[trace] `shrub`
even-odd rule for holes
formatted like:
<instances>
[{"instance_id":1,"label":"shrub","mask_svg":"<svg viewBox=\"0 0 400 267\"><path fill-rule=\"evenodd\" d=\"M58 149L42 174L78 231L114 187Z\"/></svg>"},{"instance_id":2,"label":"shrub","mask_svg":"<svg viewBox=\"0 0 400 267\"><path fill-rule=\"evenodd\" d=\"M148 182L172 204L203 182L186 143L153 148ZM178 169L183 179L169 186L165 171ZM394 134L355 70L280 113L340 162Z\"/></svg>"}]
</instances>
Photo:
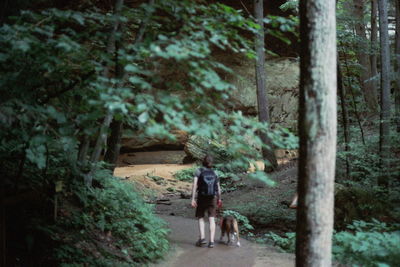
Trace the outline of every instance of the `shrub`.
<instances>
[{"instance_id":1,"label":"shrub","mask_svg":"<svg viewBox=\"0 0 400 267\"><path fill-rule=\"evenodd\" d=\"M342 231L333 234L333 243L332 252L333 256L337 261L355 266L400 266L400 224L393 224L389 225L385 223L375 220L371 222L359 221L355 221L347 227L349 231ZM283 237L273 233L265 234L265 239L271 241L285 251L290 252L295 252L296 233L288 233Z\"/></svg>"},{"instance_id":2,"label":"shrub","mask_svg":"<svg viewBox=\"0 0 400 267\"><path fill-rule=\"evenodd\" d=\"M274 244L275 245L279 247L284 251L288 252L293 253L295 252L296 234L292 232L285 233L285 237L282 237L272 232L269 233L265 235L265 239L268 240L272 241Z\"/></svg>"},{"instance_id":3,"label":"shrub","mask_svg":"<svg viewBox=\"0 0 400 267\"><path fill-rule=\"evenodd\" d=\"M199 167L195 166L190 168L181 170L177 172L173 175L176 179L181 181L192 182L193 180L194 174L196 170Z\"/></svg>"},{"instance_id":4,"label":"shrub","mask_svg":"<svg viewBox=\"0 0 400 267\"><path fill-rule=\"evenodd\" d=\"M338 261L349 264L364 266L400 266L400 230L400 225L396 224L390 225L374 220L372 222L356 221L352 224L348 226L348 229L355 232L350 232L344 231L334 234L333 245L333 255ZM397 231L392 230L397 229Z\"/></svg>"},{"instance_id":5,"label":"shrub","mask_svg":"<svg viewBox=\"0 0 400 267\"><path fill-rule=\"evenodd\" d=\"M347 182L345 186L340 187L335 195L335 228L342 228L356 220L367 220L372 217L381 218L397 218L399 214L398 203L399 205L400 193L399 189L396 185L389 189L375 185L366 181L362 182Z\"/></svg>"},{"instance_id":6,"label":"shrub","mask_svg":"<svg viewBox=\"0 0 400 267\"><path fill-rule=\"evenodd\" d=\"M163 221L155 216L150 205L146 204L131 184L121 181L102 170L100 170L96 179L98 185L94 188L88 188L79 183L72 186L73 191L82 208L73 207L67 208L72 215L63 217L55 227L49 229L49 233L53 232L54 238L60 245L56 250L56 258L63 263L74 264L81 264L119 266L124 264L139 265L149 261L153 261L163 256L168 249L167 230ZM100 244L105 238L110 240L109 248ZM68 234L58 234L60 229L68 230Z\"/></svg>"}]
</instances>

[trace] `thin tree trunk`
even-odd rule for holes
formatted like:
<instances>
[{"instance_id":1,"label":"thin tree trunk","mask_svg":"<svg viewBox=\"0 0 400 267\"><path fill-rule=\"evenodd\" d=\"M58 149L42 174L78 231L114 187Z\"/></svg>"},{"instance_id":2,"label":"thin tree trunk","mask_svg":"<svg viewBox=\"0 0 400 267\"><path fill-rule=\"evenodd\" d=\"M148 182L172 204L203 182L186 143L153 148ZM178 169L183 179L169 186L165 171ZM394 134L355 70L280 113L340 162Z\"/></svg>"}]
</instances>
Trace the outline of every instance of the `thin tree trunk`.
<instances>
[{"instance_id":1,"label":"thin tree trunk","mask_svg":"<svg viewBox=\"0 0 400 267\"><path fill-rule=\"evenodd\" d=\"M123 122L120 120L116 120L114 119L111 124L111 134L107 141L107 150L105 155L104 160L112 165L112 170L115 169L119 154L121 145L121 139L123 127ZM121 47L122 43L122 39L121 38L115 41L116 55L115 61L116 77L120 80L119 85L123 84L126 79L124 71L124 66L119 62L118 55L118 51ZM134 40L133 45L137 45L142 42L146 28L150 18L151 13L149 12L142 21L140 25L137 33ZM154 5L154 0L149 0L148 5Z\"/></svg>"},{"instance_id":2,"label":"thin tree trunk","mask_svg":"<svg viewBox=\"0 0 400 267\"><path fill-rule=\"evenodd\" d=\"M380 43L381 73L381 101L380 124L380 146L381 174L378 183L382 185L388 186L389 180L389 173L390 145L389 141L390 133L390 80L389 76L390 70L390 60L388 28L388 2L385 0L378 0L379 18Z\"/></svg>"},{"instance_id":3,"label":"thin tree trunk","mask_svg":"<svg viewBox=\"0 0 400 267\"><path fill-rule=\"evenodd\" d=\"M300 5L300 36L301 40L300 85L300 110L299 124L300 146L299 179L298 187L299 197L299 207L297 213L296 266L331 266L331 242L333 227L334 182L336 147L336 91L337 83L336 68L337 64L335 2L320 0L301 0Z\"/></svg>"},{"instance_id":4,"label":"thin tree trunk","mask_svg":"<svg viewBox=\"0 0 400 267\"><path fill-rule=\"evenodd\" d=\"M359 39L360 40L356 50L357 58L361 68L360 77L363 94L367 105L369 109L373 114L377 113L378 105L376 88L373 87L373 83L371 79L371 74L370 70L371 66L369 60L368 52L367 40L364 21L364 12L365 0L353 0L354 7L353 11L354 15L357 20L355 27L356 34Z\"/></svg>"},{"instance_id":5,"label":"thin tree trunk","mask_svg":"<svg viewBox=\"0 0 400 267\"><path fill-rule=\"evenodd\" d=\"M89 149L90 143L89 137L86 135L85 135L79 149L78 157L78 161L81 166L85 166L87 162L87 157Z\"/></svg>"},{"instance_id":6,"label":"thin tree trunk","mask_svg":"<svg viewBox=\"0 0 400 267\"><path fill-rule=\"evenodd\" d=\"M350 90L350 91L352 98L352 102L354 113L354 114L356 117L359 128L360 129L361 137L364 147L366 143L365 142L364 133L361 122L361 118L360 117L355 99L354 93L351 87L351 82L349 78L350 72L346 55L347 54L343 53L344 57L347 74L348 79L347 80L347 85Z\"/></svg>"},{"instance_id":7,"label":"thin tree trunk","mask_svg":"<svg viewBox=\"0 0 400 267\"><path fill-rule=\"evenodd\" d=\"M377 60L377 56L378 36L377 31L378 33L377 22L377 0L371 0L371 30L370 49L371 53L370 57L371 71L372 85L374 88L374 92L377 92L378 79Z\"/></svg>"},{"instance_id":8,"label":"thin tree trunk","mask_svg":"<svg viewBox=\"0 0 400 267\"><path fill-rule=\"evenodd\" d=\"M111 127L111 134L109 138L107 140L107 151L104 157L105 161L112 165L112 170L114 170L116 166L119 154L121 143L121 139L122 135L123 125L122 121L118 120L120 121L114 119L111 124L110 129Z\"/></svg>"},{"instance_id":9,"label":"thin tree trunk","mask_svg":"<svg viewBox=\"0 0 400 267\"><path fill-rule=\"evenodd\" d=\"M113 119L110 126L111 130L111 134L107 141L107 150L104 157L104 161L108 162L111 166L112 171L115 169L117 161L119 155L120 147L122 132L123 124L121 120ZM123 65L119 61L119 51L121 47L122 41L122 36L115 41L115 76L119 81L118 85L124 84L122 80L124 74Z\"/></svg>"},{"instance_id":10,"label":"thin tree trunk","mask_svg":"<svg viewBox=\"0 0 400 267\"><path fill-rule=\"evenodd\" d=\"M96 164L99 160L103 146L106 142L108 133L107 132L113 118L113 111L109 110L106 115L100 128L98 137L90 159L91 167L89 173L85 175L84 179L87 186L91 186L92 182L92 179L96 169ZM115 50L115 42L120 23L119 17L125 0L116 0L114 13L116 18L108 41L107 48L107 52L113 54ZM111 67L108 63L103 72L103 76L107 77L109 75L109 71Z\"/></svg>"},{"instance_id":11,"label":"thin tree trunk","mask_svg":"<svg viewBox=\"0 0 400 267\"><path fill-rule=\"evenodd\" d=\"M109 127L113 118L113 114L110 110L104 119L102 124L100 127L100 132L96 141L96 143L91 156L90 161L92 163L96 163L99 161L102 149L103 149L103 145L104 145L107 138L108 132Z\"/></svg>"},{"instance_id":12,"label":"thin tree trunk","mask_svg":"<svg viewBox=\"0 0 400 267\"><path fill-rule=\"evenodd\" d=\"M114 54L115 50L116 50L115 45L115 44L117 37L117 33L120 27L120 18L119 18L122 8L124 4L124 0L115 0L115 7L114 11L115 21L110 34L110 38L108 39L107 46L107 52L110 54ZM103 71L102 75L105 77L109 76L110 67L111 63L107 64Z\"/></svg>"},{"instance_id":13,"label":"thin tree trunk","mask_svg":"<svg viewBox=\"0 0 400 267\"><path fill-rule=\"evenodd\" d=\"M345 151L346 152L350 151L349 150L349 145L350 137L348 121L348 113L346 104L345 99L345 94L343 86L342 75L339 59L338 58L337 65L337 87L339 94L341 103L342 119L343 127L344 131ZM349 179L350 173L350 167L348 155L346 154L345 160L346 162L346 179Z\"/></svg>"},{"instance_id":14,"label":"thin tree trunk","mask_svg":"<svg viewBox=\"0 0 400 267\"><path fill-rule=\"evenodd\" d=\"M258 104L258 113L259 121L269 123L269 115L267 97L266 84L265 61L265 54L264 50L265 42L265 37L263 21L263 0L254 0L254 11L255 17L260 28L255 38L255 48L257 56L255 69L256 71L257 102ZM267 147L262 148L262 153L264 161L267 161L271 166L265 166L265 171L270 171L277 168L278 164L275 156L272 143L269 137L265 134L261 132L260 137L262 141Z\"/></svg>"},{"instance_id":15,"label":"thin tree trunk","mask_svg":"<svg viewBox=\"0 0 400 267\"><path fill-rule=\"evenodd\" d=\"M396 126L397 132L400 132L400 0L396 0L396 27L395 48L395 53L396 61L395 59L396 65L395 63L396 69L395 68L396 77L395 96L395 116Z\"/></svg>"}]
</instances>

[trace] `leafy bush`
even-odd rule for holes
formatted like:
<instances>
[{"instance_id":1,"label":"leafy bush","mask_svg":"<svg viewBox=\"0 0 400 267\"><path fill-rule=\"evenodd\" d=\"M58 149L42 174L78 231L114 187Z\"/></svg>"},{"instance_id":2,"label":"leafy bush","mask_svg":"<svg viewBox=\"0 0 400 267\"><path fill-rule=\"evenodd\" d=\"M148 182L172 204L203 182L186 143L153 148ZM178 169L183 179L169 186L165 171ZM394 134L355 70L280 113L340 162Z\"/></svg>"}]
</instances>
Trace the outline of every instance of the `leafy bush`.
<instances>
[{"instance_id":1,"label":"leafy bush","mask_svg":"<svg viewBox=\"0 0 400 267\"><path fill-rule=\"evenodd\" d=\"M194 174L198 167L196 166L186 169L180 170L173 175L176 179L181 181L192 182L193 180Z\"/></svg>"},{"instance_id":2,"label":"leafy bush","mask_svg":"<svg viewBox=\"0 0 400 267\"><path fill-rule=\"evenodd\" d=\"M285 237L282 237L272 232L265 234L265 240L272 241L274 244L275 245L279 247L284 251L288 252L293 253L295 252L296 236L297 235L293 232L291 232L285 233Z\"/></svg>"},{"instance_id":3,"label":"leafy bush","mask_svg":"<svg viewBox=\"0 0 400 267\"><path fill-rule=\"evenodd\" d=\"M242 215L239 213L235 211L231 210L224 210L223 212L223 216L231 216L235 217L238 222L238 224L241 226L239 227L241 232L246 233L252 230L254 230L253 226L250 223L247 217Z\"/></svg>"},{"instance_id":4,"label":"leafy bush","mask_svg":"<svg viewBox=\"0 0 400 267\"><path fill-rule=\"evenodd\" d=\"M333 242L332 253L334 258L340 262L357 266L400 266L400 224L387 224L373 219L372 222L359 221L355 221L347 227L349 231L343 231L334 233L333 238ZM270 233L265 235L266 240L272 241L276 245L288 252L295 252L296 233L286 233L285 238L273 233Z\"/></svg>"},{"instance_id":5,"label":"leafy bush","mask_svg":"<svg viewBox=\"0 0 400 267\"><path fill-rule=\"evenodd\" d=\"M349 177L350 180L372 184L376 184L382 174L382 171L379 165L380 157L377 144L379 144L379 134L365 135L365 143L364 145L360 139L353 138L349 145L349 151L338 150L337 159L338 165L336 177L343 180L345 176L345 163L346 157L351 163ZM393 151L389 162L391 166L390 169L386 170L391 177L398 177L400 174L400 168L398 162L398 158ZM400 137L394 129L389 137L389 141L393 149L400 146ZM355 127L350 127L350 133L353 137L359 135L359 130Z\"/></svg>"},{"instance_id":6,"label":"leafy bush","mask_svg":"<svg viewBox=\"0 0 400 267\"><path fill-rule=\"evenodd\" d=\"M343 228L355 220L367 220L372 217L381 218L397 218L399 214L399 210L398 206L400 199L400 194L399 187L395 186L389 189L375 185L367 180L362 182L355 182L347 181L345 186L341 186L339 190L335 194L335 228Z\"/></svg>"},{"instance_id":7,"label":"leafy bush","mask_svg":"<svg viewBox=\"0 0 400 267\"><path fill-rule=\"evenodd\" d=\"M400 225L396 224L390 225L374 220L372 222L356 221L352 224L348 226L348 229L355 232L350 232L344 231L334 234L333 245L333 255L338 261L349 264L364 266L400 266Z\"/></svg>"},{"instance_id":8,"label":"leafy bush","mask_svg":"<svg viewBox=\"0 0 400 267\"><path fill-rule=\"evenodd\" d=\"M79 264L88 263L97 265L101 261L106 261L112 265L126 263L137 265L160 258L168 250L167 231L165 224L162 220L155 216L150 205L146 204L135 190L132 185L121 181L102 170L98 172L96 180L99 183L96 188L87 188L78 183L72 186L74 194L79 201L82 208L72 207L65 207L72 215L62 217L59 223L50 232L57 233L56 229L68 229L68 234L55 234L55 240L61 243L56 250L56 256L61 262L71 264ZM106 249L100 243L101 239L113 239L116 243L114 249ZM103 238L98 239L96 235ZM73 242L69 240L72 236Z\"/></svg>"}]
</instances>

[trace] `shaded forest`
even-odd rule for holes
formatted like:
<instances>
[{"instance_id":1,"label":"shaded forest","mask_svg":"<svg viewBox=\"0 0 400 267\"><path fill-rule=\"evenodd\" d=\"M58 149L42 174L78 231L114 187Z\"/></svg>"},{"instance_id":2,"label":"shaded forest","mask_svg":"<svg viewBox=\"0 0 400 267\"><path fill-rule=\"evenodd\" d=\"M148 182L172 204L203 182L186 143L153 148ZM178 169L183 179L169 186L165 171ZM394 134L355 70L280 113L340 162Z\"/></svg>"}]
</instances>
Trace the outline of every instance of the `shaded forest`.
<instances>
[{"instance_id":1,"label":"shaded forest","mask_svg":"<svg viewBox=\"0 0 400 267\"><path fill-rule=\"evenodd\" d=\"M314 1L287 1L119 0L29 1L3 1L0 5L0 89L1 266L141 266L163 260L171 251L168 226L160 216L157 205L171 193L187 201L189 192L172 185L161 197L143 187L148 182L162 184L165 178L149 173L143 175L141 184L120 173L123 167L139 165L146 155L140 152L157 151L173 163L182 164L171 180L189 183L205 155L212 154L227 204L224 213L238 218L242 236L253 242L267 244L296 255L296 266L329 266L334 263L356 266L399 266L400 260L400 0ZM291 185L279 191L257 191L260 187L277 188L286 182ZM299 195L297 210L287 208L294 195ZM179 160L172 159L170 151L179 151ZM258 196L247 199L247 194Z\"/></svg>"}]
</instances>

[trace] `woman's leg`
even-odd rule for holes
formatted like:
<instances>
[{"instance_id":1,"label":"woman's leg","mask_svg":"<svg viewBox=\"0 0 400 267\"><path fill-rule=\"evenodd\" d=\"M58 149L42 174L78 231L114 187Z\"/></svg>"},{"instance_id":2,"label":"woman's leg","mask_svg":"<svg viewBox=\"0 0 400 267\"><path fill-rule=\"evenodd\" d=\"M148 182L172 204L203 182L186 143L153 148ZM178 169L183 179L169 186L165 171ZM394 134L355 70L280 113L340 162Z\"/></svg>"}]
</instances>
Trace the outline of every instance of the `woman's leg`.
<instances>
[{"instance_id":1,"label":"woman's leg","mask_svg":"<svg viewBox=\"0 0 400 267\"><path fill-rule=\"evenodd\" d=\"M200 239L204 239L205 237L205 228L204 217L200 217L202 218L198 218L198 222L200 237Z\"/></svg>"},{"instance_id":2,"label":"woman's leg","mask_svg":"<svg viewBox=\"0 0 400 267\"><path fill-rule=\"evenodd\" d=\"M210 231L210 242L214 242L215 232L215 217L209 217Z\"/></svg>"}]
</instances>

